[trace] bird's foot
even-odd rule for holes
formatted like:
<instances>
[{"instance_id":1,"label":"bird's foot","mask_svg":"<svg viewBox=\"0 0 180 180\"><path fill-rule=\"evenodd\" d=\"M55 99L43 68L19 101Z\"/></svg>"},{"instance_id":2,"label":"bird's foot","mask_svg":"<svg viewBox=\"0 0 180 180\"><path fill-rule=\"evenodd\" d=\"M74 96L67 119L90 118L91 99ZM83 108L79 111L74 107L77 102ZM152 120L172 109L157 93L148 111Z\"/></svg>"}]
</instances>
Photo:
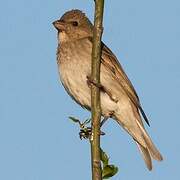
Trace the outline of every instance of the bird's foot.
<instances>
[{"instance_id":1,"label":"bird's foot","mask_svg":"<svg viewBox=\"0 0 180 180\"><path fill-rule=\"evenodd\" d=\"M113 117L114 111L113 111L111 112L106 116L105 115L102 121L101 120L100 127L102 127L105 123L105 121L106 123L109 118Z\"/></svg>"},{"instance_id":2,"label":"bird's foot","mask_svg":"<svg viewBox=\"0 0 180 180\"><path fill-rule=\"evenodd\" d=\"M104 87L100 84L102 83L98 83L94 81L91 77L87 76L86 75L87 81L87 83L90 88L91 84L92 84L97 87L104 91Z\"/></svg>"},{"instance_id":3,"label":"bird's foot","mask_svg":"<svg viewBox=\"0 0 180 180\"><path fill-rule=\"evenodd\" d=\"M92 80L92 78L88 76L87 77L87 83L89 87L91 87L91 83L92 84L97 87L102 91L100 92L103 92L107 94L108 94L108 95L112 101L114 101L116 104L118 101L118 99L114 96L113 96L111 92L107 89L100 83L94 82L94 80Z\"/></svg>"},{"instance_id":4,"label":"bird's foot","mask_svg":"<svg viewBox=\"0 0 180 180\"><path fill-rule=\"evenodd\" d=\"M100 127L102 127L108 119L110 117L104 117L100 124Z\"/></svg>"}]
</instances>

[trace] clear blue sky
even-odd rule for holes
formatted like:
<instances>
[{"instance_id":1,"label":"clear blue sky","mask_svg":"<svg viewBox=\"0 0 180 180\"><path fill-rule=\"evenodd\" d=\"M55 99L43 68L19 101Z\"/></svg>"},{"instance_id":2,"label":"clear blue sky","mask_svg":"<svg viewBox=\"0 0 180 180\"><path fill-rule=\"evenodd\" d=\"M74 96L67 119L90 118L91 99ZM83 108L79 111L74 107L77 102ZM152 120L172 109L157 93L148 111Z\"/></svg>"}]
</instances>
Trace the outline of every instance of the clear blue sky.
<instances>
[{"instance_id":1,"label":"clear blue sky","mask_svg":"<svg viewBox=\"0 0 180 180\"><path fill-rule=\"evenodd\" d=\"M21 0L7 0L1 2L0 11L0 180L64 180L75 179L82 180L91 178L89 143L78 139L78 128L67 119L69 115L83 119L91 115L87 111L82 109L70 99L59 82L56 61L56 32L51 23L58 18L67 10L77 8L86 12L89 18L93 20L93 1L77 0L57 0L51 1L33 0L29 1ZM159 180L180 179L179 169L180 165L180 133L179 129L180 125L180 34L180 0L153 0L149 1L137 0L115 1L107 0L105 5L104 28L103 40L117 55L134 85L138 93L145 110L150 120L151 126L148 130L155 143L161 151L165 160L161 163L154 162L154 168L151 173L147 170L134 143L128 135L111 120L103 128L107 135L102 138L102 147L109 153L112 162L119 166L120 172L111 180L127 180L134 179Z\"/></svg>"}]
</instances>

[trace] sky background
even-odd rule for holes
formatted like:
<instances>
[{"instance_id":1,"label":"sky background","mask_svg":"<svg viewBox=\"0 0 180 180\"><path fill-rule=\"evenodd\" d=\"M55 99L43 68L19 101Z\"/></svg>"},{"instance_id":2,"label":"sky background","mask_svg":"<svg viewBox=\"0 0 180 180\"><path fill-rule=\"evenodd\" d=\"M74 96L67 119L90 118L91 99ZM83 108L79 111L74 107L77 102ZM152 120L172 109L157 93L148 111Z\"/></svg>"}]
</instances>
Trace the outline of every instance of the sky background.
<instances>
[{"instance_id":1,"label":"sky background","mask_svg":"<svg viewBox=\"0 0 180 180\"><path fill-rule=\"evenodd\" d=\"M90 113L78 106L66 93L59 81L56 60L56 51L57 43L56 32L51 23L57 19L66 11L75 8L83 10L92 21L93 19L93 1L77 0L55 0L51 1L33 0L29 1L21 0L7 0L1 2L0 11L0 180L66 180L75 179L80 180L91 179L90 152L88 141L81 141L78 137L79 128L68 120L68 116L73 116L83 119L90 117ZM105 5L103 41L110 47L117 56L135 87L138 93L145 111L150 120L151 128L146 127L153 140L164 156L164 161L160 163L154 161L154 168L151 173L147 170L135 144L129 136L113 121L109 121L104 125L103 130L106 134L102 139L102 147L110 155L110 161L119 167L120 171L112 180L128 180L132 179L161 180L180 180L180 129L180 47L180 0L155 0L147 1L139 0L113 1L107 0Z\"/></svg>"}]
</instances>

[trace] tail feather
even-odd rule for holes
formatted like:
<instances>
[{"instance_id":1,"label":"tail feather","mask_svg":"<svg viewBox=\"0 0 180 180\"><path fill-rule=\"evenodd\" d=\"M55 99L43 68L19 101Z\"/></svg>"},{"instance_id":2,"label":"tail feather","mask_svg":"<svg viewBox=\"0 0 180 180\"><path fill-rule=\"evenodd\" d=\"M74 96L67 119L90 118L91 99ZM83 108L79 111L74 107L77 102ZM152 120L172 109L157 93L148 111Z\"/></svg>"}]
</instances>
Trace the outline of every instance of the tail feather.
<instances>
[{"instance_id":1,"label":"tail feather","mask_svg":"<svg viewBox=\"0 0 180 180\"><path fill-rule=\"evenodd\" d=\"M134 118L133 117L134 121L132 119L131 124L127 121L122 121L122 117L118 116L117 117L117 113L116 116L115 116L118 123L131 135L137 144L140 151L148 169L151 170L152 168L152 162L151 157L156 160L160 161L163 160L162 156L153 143L151 139L148 135L145 129L139 120L136 119L138 118Z\"/></svg>"},{"instance_id":2,"label":"tail feather","mask_svg":"<svg viewBox=\"0 0 180 180\"><path fill-rule=\"evenodd\" d=\"M144 148L143 146L136 142L137 145L140 151L145 163L147 167L151 172L152 169L152 162L150 154L147 148Z\"/></svg>"},{"instance_id":3,"label":"tail feather","mask_svg":"<svg viewBox=\"0 0 180 180\"><path fill-rule=\"evenodd\" d=\"M160 161L164 160L163 159L162 155L160 153L153 143L151 139L148 135L146 131L145 130L137 120L137 123L143 134L143 136L147 146L147 148L149 151L149 152L153 158L154 159Z\"/></svg>"}]
</instances>

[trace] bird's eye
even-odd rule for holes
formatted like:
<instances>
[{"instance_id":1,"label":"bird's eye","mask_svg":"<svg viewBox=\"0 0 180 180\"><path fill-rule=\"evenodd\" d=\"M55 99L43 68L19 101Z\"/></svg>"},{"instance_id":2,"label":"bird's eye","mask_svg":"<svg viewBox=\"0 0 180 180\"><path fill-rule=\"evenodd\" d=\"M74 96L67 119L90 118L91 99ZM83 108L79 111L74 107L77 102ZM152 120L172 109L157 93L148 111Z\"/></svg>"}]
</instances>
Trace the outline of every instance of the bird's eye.
<instances>
[{"instance_id":1,"label":"bird's eye","mask_svg":"<svg viewBox=\"0 0 180 180\"><path fill-rule=\"evenodd\" d=\"M73 21L72 24L74 26L78 26L78 22L77 21Z\"/></svg>"}]
</instances>

